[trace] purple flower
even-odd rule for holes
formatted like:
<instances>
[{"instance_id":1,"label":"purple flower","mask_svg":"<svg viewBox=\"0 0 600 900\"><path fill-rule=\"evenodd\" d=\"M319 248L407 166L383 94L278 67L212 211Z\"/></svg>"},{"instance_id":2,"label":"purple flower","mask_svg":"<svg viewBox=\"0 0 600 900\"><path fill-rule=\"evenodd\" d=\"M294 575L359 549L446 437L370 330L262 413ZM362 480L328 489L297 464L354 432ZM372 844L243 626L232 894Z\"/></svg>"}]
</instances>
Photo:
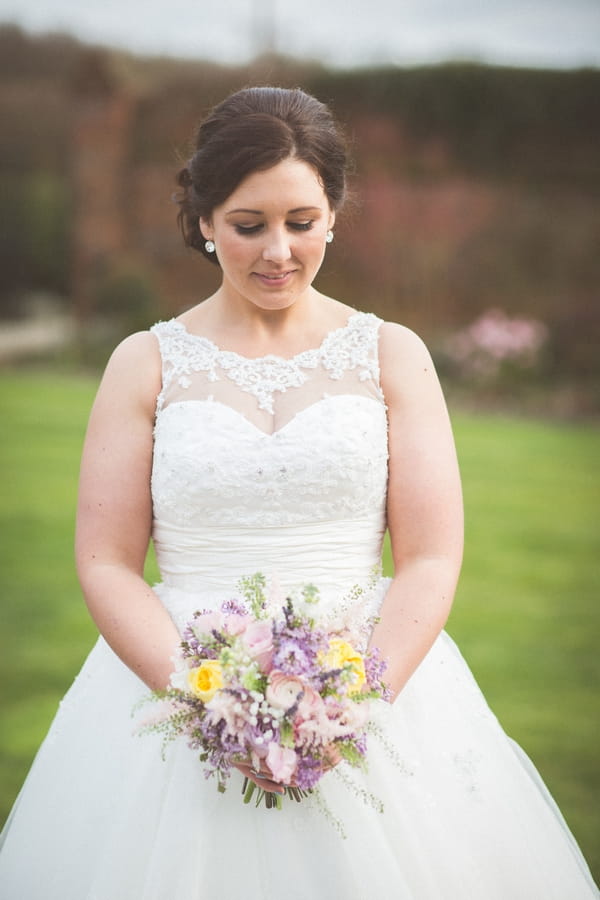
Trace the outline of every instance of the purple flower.
<instances>
[{"instance_id":1,"label":"purple flower","mask_svg":"<svg viewBox=\"0 0 600 900\"><path fill-rule=\"evenodd\" d=\"M367 734L363 732L355 737L354 744L355 748L363 757L366 756L367 750Z\"/></svg>"},{"instance_id":2,"label":"purple flower","mask_svg":"<svg viewBox=\"0 0 600 900\"><path fill-rule=\"evenodd\" d=\"M316 678L320 669L318 661L318 653L327 647L326 637L322 631L312 627L311 623L293 616L293 608L290 602L284 609L285 621L273 624L273 645L275 651L273 661L275 667L291 675L301 675L307 677L312 681Z\"/></svg>"},{"instance_id":3,"label":"purple flower","mask_svg":"<svg viewBox=\"0 0 600 900\"><path fill-rule=\"evenodd\" d=\"M387 662L381 655L379 648L372 648L364 658L365 672L367 681L370 687L379 688L384 674L387 668Z\"/></svg>"},{"instance_id":4,"label":"purple flower","mask_svg":"<svg viewBox=\"0 0 600 900\"><path fill-rule=\"evenodd\" d=\"M317 784L323 773L323 767L321 761L309 755L299 757L295 776L297 786L302 790L310 790Z\"/></svg>"},{"instance_id":5,"label":"purple flower","mask_svg":"<svg viewBox=\"0 0 600 900\"><path fill-rule=\"evenodd\" d=\"M248 615L248 610L243 603L235 599L231 599L224 602L221 607L223 613L243 616Z\"/></svg>"},{"instance_id":6,"label":"purple flower","mask_svg":"<svg viewBox=\"0 0 600 900\"><path fill-rule=\"evenodd\" d=\"M274 668L278 669L291 675L301 675L310 673L314 666L315 660L315 653L301 640L295 638L287 637L279 641L273 659Z\"/></svg>"}]
</instances>

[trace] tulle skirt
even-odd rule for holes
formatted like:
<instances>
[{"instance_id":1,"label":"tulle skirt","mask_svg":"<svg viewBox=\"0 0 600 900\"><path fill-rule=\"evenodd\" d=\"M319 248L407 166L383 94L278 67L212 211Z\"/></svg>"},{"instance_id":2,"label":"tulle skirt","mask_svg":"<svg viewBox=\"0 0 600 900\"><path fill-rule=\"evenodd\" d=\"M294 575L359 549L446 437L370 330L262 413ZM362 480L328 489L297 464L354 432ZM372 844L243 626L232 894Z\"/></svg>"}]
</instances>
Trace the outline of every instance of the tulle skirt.
<instances>
[{"instance_id":1,"label":"tulle skirt","mask_svg":"<svg viewBox=\"0 0 600 900\"><path fill-rule=\"evenodd\" d=\"M100 638L63 702L5 827L0 862L0 897L5 900L265 900L324 898L351 900L580 900L599 896L586 865L560 813L530 762L499 726L451 639L443 633L392 707L380 701L376 716L381 735L369 737L367 774L341 764L322 779L316 795L298 804L285 799L282 811L242 804L242 777L234 771L225 794L218 794L214 780L206 779L200 762L183 740L168 745L163 759L160 736L137 733L141 719L153 713L151 705L131 714L148 691ZM383 802L382 812L371 799Z\"/></svg>"}]
</instances>

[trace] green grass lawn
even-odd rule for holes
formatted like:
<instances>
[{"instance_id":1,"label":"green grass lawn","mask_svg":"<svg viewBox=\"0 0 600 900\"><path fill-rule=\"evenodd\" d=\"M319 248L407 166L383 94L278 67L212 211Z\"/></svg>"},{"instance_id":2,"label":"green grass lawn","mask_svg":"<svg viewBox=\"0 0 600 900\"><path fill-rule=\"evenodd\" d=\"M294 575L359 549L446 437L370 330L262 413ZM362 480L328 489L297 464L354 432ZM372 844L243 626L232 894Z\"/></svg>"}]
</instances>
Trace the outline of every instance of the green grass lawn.
<instances>
[{"instance_id":1,"label":"green grass lawn","mask_svg":"<svg viewBox=\"0 0 600 900\"><path fill-rule=\"evenodd\" d=\"M507 730L532 757L560 805L596 874L600 878L600 827L599 790L600 655L597 648L600 619L600 542L598 534L600 429L498 417L482 414L455 414L454 422L464 481L467 525L465 565L449 630L459 644L495 712ZM6 815L60 698L95 640L95 631L81 599L71 556L78 461L87 416L97 382L90 378L19 372L0 375L0 409L3 427L0 455L3 487L0 496L0 639L0 815Z\"/></svg>"},{"instance_id":2,"label":"green grass lawn","mask_svg":"<svg viewBox=\"0 0 600 900\"><path fill-rule=\"evenodd\" d=\"M464 483L466 518L466 550L462 577L448 630L459 644L489 702L506 729L534 760L578 839L598 880L600 876L600 814L598 802L600 787L600 654L597 649L600 635L600 537L597 518L600 507L600 429L486 416L455 416L455 430Z\"/></svg>"}]
</instances>

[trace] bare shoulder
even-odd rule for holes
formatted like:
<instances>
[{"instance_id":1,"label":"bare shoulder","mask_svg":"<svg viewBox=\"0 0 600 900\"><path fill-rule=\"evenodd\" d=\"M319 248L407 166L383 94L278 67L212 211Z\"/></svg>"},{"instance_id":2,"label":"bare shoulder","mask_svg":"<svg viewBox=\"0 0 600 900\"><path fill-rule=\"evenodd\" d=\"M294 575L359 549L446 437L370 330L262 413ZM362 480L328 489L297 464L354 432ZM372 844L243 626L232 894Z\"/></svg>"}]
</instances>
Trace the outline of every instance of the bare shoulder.
<instances>
[{"instance_id":1,"label":"bare shoulder","mask_svg":"<svg viewBox=\"0 0 600 900\"><path fill-rule=\"evenodd\" d=\"M386 397L396 396L399 392L404 394L408 391L418 392L432 386L439 390L439 384L433 361L429 351L423 340L411 329L396 323L385 322L381 325L379 340L379 358L382 388Z\"/></svg>"},{"instance_id":2,"label":"bare shoulder","mask_svg":"<svg viewBox=\"0 0 600 900\"><path fill-rule=\"evenodd\" d=\"M395 354L401 351L411 357L416 354L425 355L429 356L429 353L423 340L413 331L409 328L400 324L393 322L385 321L381 324L380 331L380 353L385 353L389 352Z\"/></svg>"},{"instance_id":3,"label":"bare shoulder","mask_svg":"<svg viewBox=\"0 0 600 900\"><path fill-rule=\"evenodd\" d=\"M116 398L120 395L121 399L140 404L153 412L157 396L162 386L161 358L157 339L148 331L133 333L123 340L114 350L107 364L102 381L100 392L112 394Z\"/></svg>"},{"instance_id":4,"label":"bare shoulder","mask_svg":"<svg viewBox=\"0 0 600 900\"><path fill-rule=\"evenodd\" d=\"M119 343L111 355L108 365L115 366L136 366L141 364L150 367L156 366L160 367L160 357L157 338L149 331L141 331L130 335Z\"/></svg>"}]
</instances>

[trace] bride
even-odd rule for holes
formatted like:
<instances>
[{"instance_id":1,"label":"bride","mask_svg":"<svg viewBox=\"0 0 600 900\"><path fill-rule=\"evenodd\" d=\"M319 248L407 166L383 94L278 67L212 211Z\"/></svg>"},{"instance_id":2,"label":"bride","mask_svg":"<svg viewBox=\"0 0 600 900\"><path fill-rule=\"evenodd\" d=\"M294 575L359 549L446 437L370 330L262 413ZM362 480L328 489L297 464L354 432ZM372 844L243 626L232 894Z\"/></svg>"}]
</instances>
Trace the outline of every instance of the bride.
<instances>
[{"instance_id":1,"label":"bride","mask_svg":"<svg viewBox=\"0 0 600 900\"><path fill-rule=\"evenodd\" d=\"M599 896L579 849L532 765L504 734L443 627L452 604L462 553L461 489L450 424L430 355L413 332L324 296L313 286L345 197L345 146L326 106L299 90L257 88L237 92L215 108L199 128L195 153L180 175L180 221L186 242L222 270L218 291L179 317L127 338L112 355L94 403L83 453L75 553L83 593L102 635L61 706L5 828L0 866L0 895L7 900L207 900L245 898L389 898L400 900L574 900ZM240 803L244 776L272 793L285 790L265 765L259 772L241 763L222 796L184 741L171 745L162 759L159 738L136 735L131 711L145 694L168 685L181 629L197 608L212 609L234 594L240 577L260 571L277 578L287 592L311 580L320 587L324 614L335 617L338 604L353 586L371 583L361 615L379 614L369 640L386 658L390 701L376 711L382 741L370 742L366 774L332 764L313 797L274 813ZM394 579L373 578L386 528L392 539ZM141 577L149 539L153 538L163 583L151 589ZM323 813L323 804L343 823L343 839ZM383 813L362 802L364 793L383 799Z\"/></svg>"}]
</instances>

